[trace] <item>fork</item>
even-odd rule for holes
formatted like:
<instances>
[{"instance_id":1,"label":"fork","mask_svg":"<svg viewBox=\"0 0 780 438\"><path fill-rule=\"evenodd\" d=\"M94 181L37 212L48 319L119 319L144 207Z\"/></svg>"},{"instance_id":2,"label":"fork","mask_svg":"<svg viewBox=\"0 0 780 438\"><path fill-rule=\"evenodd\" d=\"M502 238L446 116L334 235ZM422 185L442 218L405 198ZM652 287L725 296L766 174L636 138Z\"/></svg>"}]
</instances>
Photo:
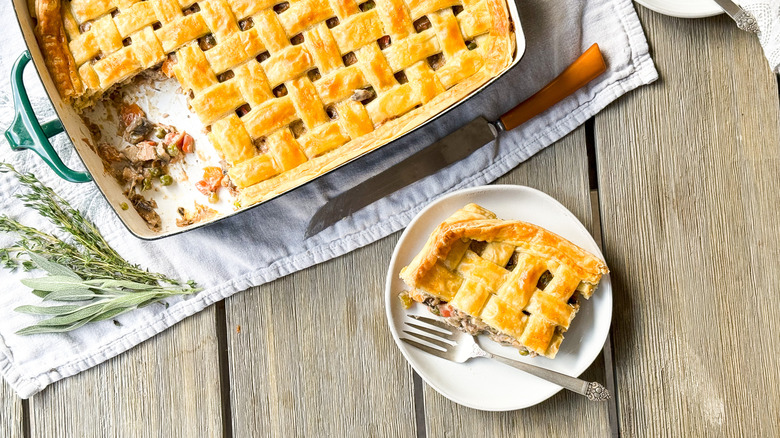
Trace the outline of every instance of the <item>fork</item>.
<instances>
[{"instance_id":1,"label":"fork","mask_svg":"<svg viewBox=\"0 0 780 438\"><path fill-rule=\"evenodd\" d=\"M407 325L426 334L403 330L405 334L429 343L437 348L406 338L400 338L404 342L435 356L459 363L463 363L470 359L480 357L492 359L530 374L584 396L592 401L608 401L611 397L609 391L598 382L589 382L544 368L492 354L484 350L479 346L475 337L452 327L439 320L427 317L414 315L407 315L415 320L431 325L425 326L412 321L404 321Z\"/></svg>"}]
</instances>

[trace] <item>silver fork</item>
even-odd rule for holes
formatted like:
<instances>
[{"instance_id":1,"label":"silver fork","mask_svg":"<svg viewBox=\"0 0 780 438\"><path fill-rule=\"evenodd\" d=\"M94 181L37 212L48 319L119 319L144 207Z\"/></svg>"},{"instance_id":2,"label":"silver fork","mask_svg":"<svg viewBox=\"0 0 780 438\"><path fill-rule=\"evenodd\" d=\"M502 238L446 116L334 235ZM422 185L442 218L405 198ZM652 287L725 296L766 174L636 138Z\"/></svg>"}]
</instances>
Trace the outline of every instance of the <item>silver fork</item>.
<instances>
[{"instance_id":1,"label":"silver fork","mask_svg":"<svg viewBox=\"0 0 780 438\"><path fill-rule=\"evenodd\" d=\"M481 348L477 343L475 337L435 319L416 315L407 315L412 318L430 325L426 326L412 321L404 321L407 325L426 334L403 330L405 334L429 343L439 348L434 348L411 339L401 338L404 342L435 356L459 363L478 357L489 358L520 370L560 386L573 392L583 395L592 401L608 401L611 397L609 391L598 382L589 382L550 370L489 353Z\"/></svg>"}]
</instances>

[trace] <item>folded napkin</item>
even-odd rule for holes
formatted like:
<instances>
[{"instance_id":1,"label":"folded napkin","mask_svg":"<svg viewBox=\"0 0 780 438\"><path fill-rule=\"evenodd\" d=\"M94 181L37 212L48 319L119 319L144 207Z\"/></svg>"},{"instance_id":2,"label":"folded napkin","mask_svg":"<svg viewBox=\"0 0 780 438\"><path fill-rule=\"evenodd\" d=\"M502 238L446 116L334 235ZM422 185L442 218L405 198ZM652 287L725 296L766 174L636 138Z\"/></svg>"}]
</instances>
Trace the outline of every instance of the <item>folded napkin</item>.
<instances>
[{"instance_id":1,"label":"folded napkin","mask_svg":"<svg viewBox=\"0 0 780 438\"><path fill-rule=\"evenodd\" d=\"M751 13L755 18L760 29L758 37L773 72L780 73L780 2L777 0L737 0L736 2L747 12Z\"/></svg>"},{"instance_id":2,"label":"folded napkin","mask_svg":"<svg viewBox=\"0 0 780 438\"><path fill-rule=\"evenodd\" d=\"M489 183L545 147L566 135L624 93L658 78L646 42L631 0L523 0L521 4L522 26L528 42L524 59L516 68L478 96L403 142L378 150L310 184L260 206L211 226L152 242L138 240L126 231L92 183L72 184L60 180L30 152L12 153L5 142L0 143L0 161L12 162L20 170L31 171L94 221L112 246L127 260L177 278L194 280L205 289L195 297L168 300L170 306L149 306L115 318L122 324L94 323L67 334L19 336L13 332L36 321L35 317L14 312L14 307L40 302L18 279L39 274L0 270L0 372L21 397L27 398L55 381L78 373L133 347L179 321L232 294L338 256L382 238L404 227L419 210L438 196L457 189ZM578 93L516 130L502 135L500 142L490 142L466 160L379 201L305 242L303 236L309 218L327 199L398 162L432 141L435 137L465 123L479 113L495 118L538 90L593 43L598 42L608 61L609 71ZM8 126L12 118L12 104L8 98L10 66L24 48L9 2L0 4L0 25L9 30L0 49L0 89L6 91L0 99L0 126ZM51 230L51 226L11 196L20 188L8 175L0 177L0 211L34 227ZM81 165L63 134L54 141L66 163L77 168ZM30 91L40 119L47 120L54 115L40 89ZM14 236L0 233L0 247L14 243Z\"/></svg>"}]
</instances>

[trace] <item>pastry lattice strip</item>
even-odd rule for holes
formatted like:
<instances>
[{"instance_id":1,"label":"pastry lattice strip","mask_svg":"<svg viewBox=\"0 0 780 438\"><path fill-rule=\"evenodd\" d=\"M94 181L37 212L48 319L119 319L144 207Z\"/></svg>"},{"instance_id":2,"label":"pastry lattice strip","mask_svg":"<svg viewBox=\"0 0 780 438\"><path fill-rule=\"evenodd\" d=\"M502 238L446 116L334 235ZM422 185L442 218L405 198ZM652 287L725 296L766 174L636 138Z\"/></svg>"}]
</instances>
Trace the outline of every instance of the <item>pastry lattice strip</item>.
<instances>
[{"instance_id":1,"label":"pastry lattice strip","mask_svg":"<svg viewBox=\"0 0 780 438\"><path fill-rule=\"evenodd\" d=\"M73 0L64 2L62 10L64 26L79 74L82 95L96 94L163 62L171 52L176 54L175 74L184 89L191 93L190 107L211 131L210 140L231 166L230 177L240 189L263 182L370 132L383 123L411 111L478 71L484 62L480 46L492 27L488 0L374 0L359 5L355 0L299 0L281 3L265 0L211 0L196 2L189 0Z\"/></svg>"},{"instance_id":2,"label":"pastry lattice strip","mask_svg":"<svg viewBox=\"0 0 780 438\"><path fill-rule=\"evenodd\" d=\"M539 227L521 222L497 220L493 213L471 203L457 212L435 231L423 250L408 267L404 268L401 275L405 282L416 290L421 298L432 297L485 324L496 333L509 337L531 352L549 357L554 357L578 309L575 293L586 298L591 296L601 277L607 270L602 261L556 235Z\"/></svg>"}]
</instances>

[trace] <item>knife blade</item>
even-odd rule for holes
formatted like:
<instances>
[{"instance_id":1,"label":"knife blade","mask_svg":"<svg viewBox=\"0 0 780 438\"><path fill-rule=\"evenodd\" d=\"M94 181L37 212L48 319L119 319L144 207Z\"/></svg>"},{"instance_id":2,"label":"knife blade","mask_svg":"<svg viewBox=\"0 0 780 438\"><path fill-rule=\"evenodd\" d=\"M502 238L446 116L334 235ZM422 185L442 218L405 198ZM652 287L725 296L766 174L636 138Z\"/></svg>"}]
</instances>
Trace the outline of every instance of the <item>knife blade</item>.
<instances>
[{"instance_id":1,"label":"knife blade","mask_svg":"<svg viewBox=\"0 0 780 438\"><path fill-rule=\"evenodd\" d=\"M551 82L535 94L507 112L494 122L478 117L457 130L384 171L333 197L314 214L308 225L303 238L307 239L382 198L425 177L429 176L465 158L498 136L500 131L514 129L567 97L606 71L606 64L597 44L594 44Z\"/></svg>"},{"instance_id":2,"label":"knife blade","mask_svg":"<svg viewBox=\"0 0 780 438\"><path fill-rule=\"evenodd\" d=\"M741 8L741 7L730 0L714 0L736 23L739 28L748 32L757 33L760 31L758 24L754 16L750 13Z\"/></svg>"},{"instance_id":3,"label":"knife blade","mask_svg":"<svg viewBox=\"0 0 780 438\"><path fill-rule=\"evenodd\" d=\"M338 195L330 200L316 212L310 221L305 234L306 239L333 225L342 218L349 216L366 206L393 193L398 190L465 158L488 142L496 138L492 126L486 119L479 117L433 144L412 155L395 165Z\"/></svg>"}]
</instances>

